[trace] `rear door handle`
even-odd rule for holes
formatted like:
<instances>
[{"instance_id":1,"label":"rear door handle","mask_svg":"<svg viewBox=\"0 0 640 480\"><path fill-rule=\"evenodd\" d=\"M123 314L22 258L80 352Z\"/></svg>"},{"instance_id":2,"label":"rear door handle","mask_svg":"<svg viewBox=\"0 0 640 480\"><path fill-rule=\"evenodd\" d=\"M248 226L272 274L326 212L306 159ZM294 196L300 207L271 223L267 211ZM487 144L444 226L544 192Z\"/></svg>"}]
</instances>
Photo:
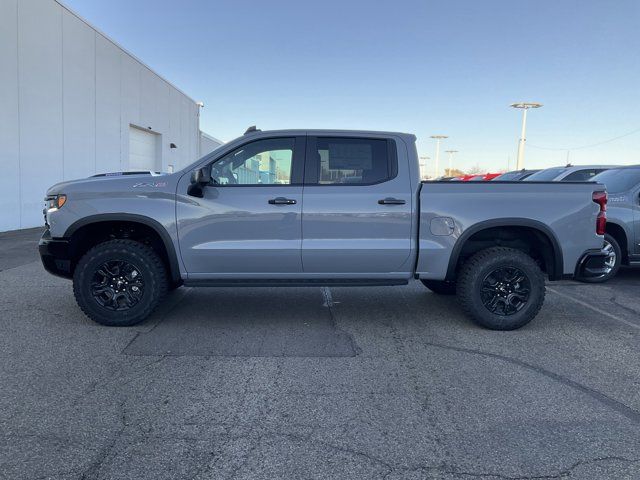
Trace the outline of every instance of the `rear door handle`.
<instances>
[{"instance_id":1,"label":"rear door handle","mask_svg":"<svg viewBox=\"0 0 640 480\"><path fill-rule=\"evenodd\" d=\"M268 203L274 205L292 205L297 203L298 202L294 199L290 199L283 197L278 197L268 200Z\"/></svg>"},{"instance_id":2,"label":"rear door handle","mask_svg":"<svg viewBox=\"0 0 640 480\"><path fill-rule=\"evenodd\" d=\"M403 205L407 202L405 200L388 197L377 201L379 202L378 203L378 204L385 205Z\"/></svg>"}]
</instances>

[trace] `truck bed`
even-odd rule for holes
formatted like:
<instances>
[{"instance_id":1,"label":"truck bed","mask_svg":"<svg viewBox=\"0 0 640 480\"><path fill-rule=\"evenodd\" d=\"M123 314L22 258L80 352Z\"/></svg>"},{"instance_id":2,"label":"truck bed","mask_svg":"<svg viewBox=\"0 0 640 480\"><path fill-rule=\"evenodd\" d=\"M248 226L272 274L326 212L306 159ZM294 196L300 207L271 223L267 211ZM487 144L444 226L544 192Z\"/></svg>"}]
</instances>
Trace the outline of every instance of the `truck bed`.
<instances>
[{"instance_id":1,"label":"truck bed","mask_svg":"<svg viewBox=\"0 0 640 480\"><path fill-rule=\"evenodd\" d=\"M602 236L596 234L595 228L599 207L592 199L593 192L605 190L603 185L590 182L571 183L549 182L451 182L427 181L421 183L418 195L419 210L417 275L421 278L451 278L455 273L455 259L464 252L464 244L470 239L481 241L485 238L503 234L501 228L520 229L525 235L536 231L545 236L558 255L557 264L549 274L550 278L554 279L573 274L577 263L587 248L598 249L602 247ZM505 235L505 245L512 241L511 235Z\"/></svg>"}]
</instances>

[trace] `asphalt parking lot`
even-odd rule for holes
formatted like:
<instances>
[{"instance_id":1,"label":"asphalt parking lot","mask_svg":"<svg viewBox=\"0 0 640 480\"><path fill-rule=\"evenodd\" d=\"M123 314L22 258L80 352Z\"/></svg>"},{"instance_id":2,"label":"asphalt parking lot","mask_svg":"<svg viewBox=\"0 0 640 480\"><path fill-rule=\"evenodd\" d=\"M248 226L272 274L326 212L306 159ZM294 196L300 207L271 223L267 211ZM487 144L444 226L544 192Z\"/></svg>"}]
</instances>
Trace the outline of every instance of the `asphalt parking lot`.
<instances>
[{"instance_id":1,"label":"asphalt parking lot","mask_svg":"<svg viewBox=\"0 0 640 480\"><path fill-rule=\"evenodd\" d=\"M177 289L147 323L131 328L106 328L90 322L75 305L70 282L46 274L35 253L38 230L0 235L0 477L10 479L254 479L258 478L511 479L575 478L582 479L640 479L640 270L624 270L611 282L602 286L565 282L550 284L542 314L524 329L512 332L491 332L474 327L463 315L454 298L436 296L417 283L407 287L329 288Z\"/></svg>"}]
</instances>

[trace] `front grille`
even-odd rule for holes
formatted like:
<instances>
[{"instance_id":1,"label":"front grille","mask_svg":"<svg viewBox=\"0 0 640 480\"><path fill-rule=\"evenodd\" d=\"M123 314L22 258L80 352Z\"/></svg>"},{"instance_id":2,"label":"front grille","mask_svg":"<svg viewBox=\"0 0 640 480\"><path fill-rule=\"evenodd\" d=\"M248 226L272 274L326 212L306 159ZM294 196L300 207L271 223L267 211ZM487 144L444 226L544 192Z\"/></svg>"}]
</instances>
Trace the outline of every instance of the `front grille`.
<instances>
[{"instance_id":1,"label":"front grille","mask_svg":"<svg viewBox=\"0 0 640 480\"><path fill-rule=\"evenodd\" d=\"M47 206L48 204L46 198L45 201L45 206L42 211L44 219L44 224L47 230L49 227L49 226L47 222Z\"/></svg>"}]
</instances>

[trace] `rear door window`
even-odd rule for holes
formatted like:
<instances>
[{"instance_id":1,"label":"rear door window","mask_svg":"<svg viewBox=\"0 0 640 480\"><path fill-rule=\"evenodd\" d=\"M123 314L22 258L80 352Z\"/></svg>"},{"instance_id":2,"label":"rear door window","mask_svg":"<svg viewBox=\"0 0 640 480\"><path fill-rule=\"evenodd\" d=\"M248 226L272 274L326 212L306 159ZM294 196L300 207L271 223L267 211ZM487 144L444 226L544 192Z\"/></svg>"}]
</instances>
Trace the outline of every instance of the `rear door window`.
<instances>
[{"instance_id":1,"label":"rear door window","mask_svg":"<svg viewBox=\"0 0 640 480\"><path fill-rule=\"evenodd\" d=\"M394 142L383 139L330 137L310 137L308 141L307 166L305 171L306 183L325 185L369 185L384 182L396 176L397 172L397 159Z\"/></svg>"}]
</instances>

